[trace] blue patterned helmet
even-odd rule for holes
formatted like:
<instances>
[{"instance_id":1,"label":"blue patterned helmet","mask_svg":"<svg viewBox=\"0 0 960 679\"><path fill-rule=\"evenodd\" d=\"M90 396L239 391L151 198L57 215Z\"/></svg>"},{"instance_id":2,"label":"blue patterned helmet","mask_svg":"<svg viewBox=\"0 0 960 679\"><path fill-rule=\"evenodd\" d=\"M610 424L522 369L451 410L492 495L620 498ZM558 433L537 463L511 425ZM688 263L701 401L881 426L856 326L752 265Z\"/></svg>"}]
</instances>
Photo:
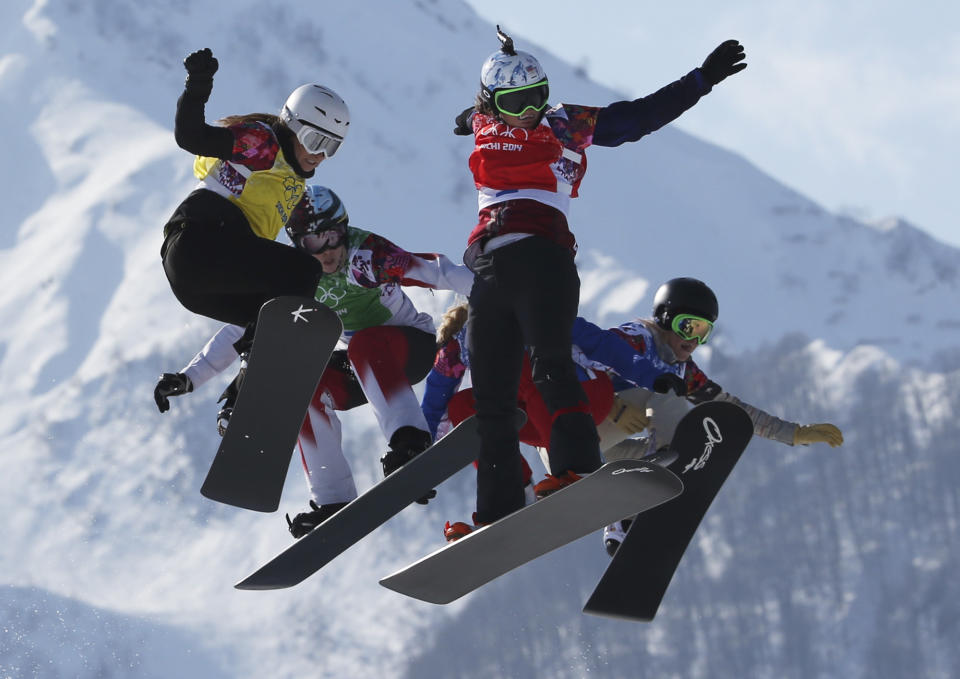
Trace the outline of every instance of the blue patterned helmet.
<instances>
[{"instance_id":1,"label":"blue patterned helmet","mask_svg":"<svg viewBox=\"0 0 960 679\"><path fill-rule=\"evenodd\" d=\"M511 39L497 26L498 36L502 44L501 49L491 54L481 67L481 98L494 104L495 93L500 90L510 90L531 88L542 83L545 97L548 90L547 77L542 67L536 58L527 52L515 50Z\"/></svg>"},{"instance_id":2,"label":"blue patterned helmet","mask_svg":"<svg viewBox=\"0 0 960 679\"><path fill-rule=\"evenodd\" d=\"M491 94L499 89L515 88L535 84L546 80L546 75L538 61L533 55L523 51L516 51L513 55L498 51L489 56L481 68L481 83L485 90Z\"/></svg>"}]
</instances>

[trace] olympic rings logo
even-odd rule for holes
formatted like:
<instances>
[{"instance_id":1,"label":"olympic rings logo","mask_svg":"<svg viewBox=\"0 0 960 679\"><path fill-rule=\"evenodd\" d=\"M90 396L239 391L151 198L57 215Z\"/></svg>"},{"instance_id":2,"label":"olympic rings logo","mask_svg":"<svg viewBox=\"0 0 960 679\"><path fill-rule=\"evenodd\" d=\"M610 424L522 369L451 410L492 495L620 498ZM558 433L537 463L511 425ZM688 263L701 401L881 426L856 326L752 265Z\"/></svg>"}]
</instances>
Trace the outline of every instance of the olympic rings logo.
<instances>
[{"instance_id":1,"label":"olympic rings logo","mask_svg":"<svg viewBox=\"0 0 960 679\"><path fill-rule=\"evenodd\" d=\"M347 289L332 287L327 289L318 286L316 300L329 307L333 308L337 307L347 294Z\"/></svg>"}]
</instances>

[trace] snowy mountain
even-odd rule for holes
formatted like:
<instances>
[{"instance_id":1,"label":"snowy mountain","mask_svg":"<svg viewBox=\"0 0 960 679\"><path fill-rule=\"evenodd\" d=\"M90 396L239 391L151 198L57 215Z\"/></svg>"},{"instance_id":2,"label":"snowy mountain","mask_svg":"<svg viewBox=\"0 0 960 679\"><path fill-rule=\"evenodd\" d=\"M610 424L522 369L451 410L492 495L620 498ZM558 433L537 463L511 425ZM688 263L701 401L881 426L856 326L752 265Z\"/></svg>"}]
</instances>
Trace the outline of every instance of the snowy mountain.
<instances>
[{"instance_id":1,"label":"snowy mountain","mask_svg":"<svg viewBox=\"0 0 960 679\"><path fill-rule=\"evenodd\" d=\"M239 592L231 585L289 542L282 516L249 513L205 500L198 491L217 445L214 402L230 374L158 414L150 396L158 373L179 369L218 326L179 307L158 262L162 223L193 184L189 158L173 141L172 121L187 52L209 45L221 62L206 116L275 109L302 82L322 81L346 97L354 118L342 152L317 174L345 200L353 223L378 231L411 250L444 252L458 259L477 208L466 165L469 142L451 134L452 117L473 99L480 62L497 47L493 29L460 2L406 2L271 6L240 0L227 11L205 3L9 1L1 7L0 106L8 155L0 184L5 210L0 239L0 495L6 520L0 560L0 677L584 676L663 677L956 676L960 663L960 595L955 579L960 511L957 414L960 401L960 254L901 219L871 226L830 214L733 154L671 128L619 149L596 149L572 218L580 243L583 315L607 325L647 312L658 282L680 274L707 279L720 297L721 317L716 345L698 352L713 378L746 401L798 422L835 421L845 432L844 448L788 448L756 439L710 512L652 625L636 625L584 616L578 611L607 560L595 535L513 573L448 608L417 603L378 587L377 579L440 545L443 521L468 517L474 494L469 470L442 486L437 501L407 510L303 584L286 592ZM383 442L371 413L344 414L344 440L361 490L376 482ZM577 103L605 104L619 97L517 35L517 45L540 55L557 97ZM660 54L656 71L636 74L653 90L693 68ZM298 469L292 465L280 513L302 511L307 496ZM420 307L439 316L450 297L418 293ZM722 84L697 105L725 95Z\"/></svg>"}]
</instances>

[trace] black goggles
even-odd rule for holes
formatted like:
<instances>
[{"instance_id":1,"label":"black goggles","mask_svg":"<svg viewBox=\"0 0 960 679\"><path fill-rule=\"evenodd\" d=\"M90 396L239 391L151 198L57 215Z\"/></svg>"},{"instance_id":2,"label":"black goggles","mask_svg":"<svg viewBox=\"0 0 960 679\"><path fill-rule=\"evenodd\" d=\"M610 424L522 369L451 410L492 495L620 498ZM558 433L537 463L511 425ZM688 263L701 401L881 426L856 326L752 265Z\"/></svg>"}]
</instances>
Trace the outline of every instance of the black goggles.
<instances>
[{"instance_id":1,"label":"black goggles","mask_svg":"<svg viewBox=\"0 0 960 679\"><path fill-rule=\"evenodd\" d=\"M520 116L528 110L541 111L546 107L549 94L548 82L545 80L538 83L509 89L502 89L494 92L494 107L501 113L512 116Z\"/></svg>"},{"instance_id":2,"label":"black goggles","mask_svg":"<svg viewBox=\"0 0 960 679\"><path fill-rule=\"evenodd\" d=\"M327 230L314 233L308 233L299 237L298 242L300 248L310 254L319 254L328 250L336 248L343 244L346 234L338 230Z\"/></svg>"}]
</instances>

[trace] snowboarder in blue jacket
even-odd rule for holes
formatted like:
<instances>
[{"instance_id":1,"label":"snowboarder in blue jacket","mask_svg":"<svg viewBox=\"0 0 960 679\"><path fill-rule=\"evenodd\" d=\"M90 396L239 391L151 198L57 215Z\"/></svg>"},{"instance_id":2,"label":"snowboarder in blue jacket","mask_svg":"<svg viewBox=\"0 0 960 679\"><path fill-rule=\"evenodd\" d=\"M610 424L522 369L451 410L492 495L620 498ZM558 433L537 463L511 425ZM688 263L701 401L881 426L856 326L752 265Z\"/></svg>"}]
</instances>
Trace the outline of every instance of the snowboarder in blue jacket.
<instances>
[{"instance_id":1,"label":"snowboarder in blue jacket","mask_svg":"<svg viewBox=\"0 0 960 679\"><path fill-rule=\"evenodd\" d=\"M597 370L608 370L620 400L646 416L646 437L631 440L619 429L604 422L598 428L607 461L629 457L644 457L668 447L678 422L691 406L711 400L729 401L743 408L754 422L754 435L792 445L825 443L833 447L843 445L843 435L839 428L829 423L803 425L781 419L739 399L714 382L697 366L692 357L697 348L706 343L712 335L719 311L716 295L703 281L689 277L670 279L659 287L654 296L652 319L637 319L606 331L582 319L578 319L575 334L579 342L592 348L583 364ZM672 393L656 394L643 388L631 377L634 367L639 361L650 362L679 381ZM604 532L604 543L608 553L613 554L622 540L630 522L626 520L608 526Z\"/></svg>"}]
</instances>

